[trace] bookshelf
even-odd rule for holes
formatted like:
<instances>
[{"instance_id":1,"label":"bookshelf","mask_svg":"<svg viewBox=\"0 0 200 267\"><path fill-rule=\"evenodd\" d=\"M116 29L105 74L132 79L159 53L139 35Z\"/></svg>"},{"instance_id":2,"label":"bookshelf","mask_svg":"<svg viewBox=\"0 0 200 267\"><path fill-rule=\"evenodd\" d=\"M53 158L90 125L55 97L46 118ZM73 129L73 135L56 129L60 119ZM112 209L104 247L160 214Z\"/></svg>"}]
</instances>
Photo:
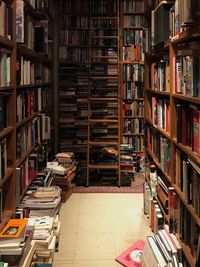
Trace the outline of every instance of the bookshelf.
<instances>
[{"instance_id":1,"label":"bookshelf","mask_svg":"<svg viewBox=\"0 0 200 267\"><path fill-rule=\"evenodd\" d=\"M48 148L48 154L51 150L50 137L51 130L50 125L51 112L49 98L50 100L51 84L50 76L51 68L51 57L52 45L49 41L51 34L51 30L53 17L52 8L49 1L22 1L18 0L6 1L0 3L1 22L0 37L0 70L1 68L0 80L0 165L1 217L1 221L0 228L2 229L7 220L12 217L19 200L16 197L16 186L20 186L20 196L22 197L28 185L31 178L29 167L28 167L32 152L36 153L41 147ZM18 170L21 170L20 176L16 176Z\"/></svg>"},{"instance_id":2,"label":"bookshelf","mask_svg":"<svg viewBox=\"0 0 200 267\"><path fill-rule=\"evenodd\" d=\"M134 172L141 172L140 167L137 163L140 157L144 157L144 89L144 63L145 55L148 51L149 42L148 38L147 17L147 4L145 0L129 1L125 0L120 2L120 70L120 74L121 76L120 83L121 128L120 134L121 154L120 164L121 166L121 172L125 173L132 177L134 176Z\"/></svg>"},{"instance_id":3,"label":"bookshelf","mask_svg":"<svg viewBox=\"0 0 200 267\"><path fill-rule=\"evenodd\" d=\"M120 119L119 102L119 27L119 0L109 1L96 1L90 0L90 70L89 74L90 78L89 97L88 131L87 164L87 186L99 184L100 185L108 184L120 186L120 163L119 165L120 150L118 145L120 140L119 123Z\"/></svg>"},{"instance_id":4,"label":"bookshelf","mask_svg":"<svg viewBox=\"0 0 200 267\"><path fill-rule=\"evenodd\" d=\"M199 3L191 1L152 1L151 22L151 50L147 53L145 63L145 118L146 122L145 133L145 137L146 153L148 161L156 165L156 169L159 177L157 191L157 201L163 214L165 223L169 224L171 232L175 233L181 243L183 256L182 259L185 266L195 266L200 223L199 216L200 216L198 191L200 186L199 179L199 124L199 51L197 48L199 44ZM167 209L163 209L163 199L168 200L168 205ZM163 23L168 21L169 23L164 28ZM147 180L151 184L148 173L147 174ZM165 187L168 188L167 192L163 192ZM158 29L165 29L163 32ZM164 183L164 187L159 185Z\"/></svg>"},{"instance_id":5,"label":"bookshelf","mask_svg":"<svg viewBox=\"0 0 200 267\"><path fill-rule=\"evenodd\" d=\"M60 72L59 79L59 145L61 151L72 151L75 153L77 161L79 161L79 170L77 183L84 184L86 180L87 172L87 161L86 163L87 147L88 118L89 70L89 36L90 32L89 23L89 1L74 1L60 1L59 14L60 12L59 25L60 36L59 59L59 70Z\"/></svg>"}]
</instances>

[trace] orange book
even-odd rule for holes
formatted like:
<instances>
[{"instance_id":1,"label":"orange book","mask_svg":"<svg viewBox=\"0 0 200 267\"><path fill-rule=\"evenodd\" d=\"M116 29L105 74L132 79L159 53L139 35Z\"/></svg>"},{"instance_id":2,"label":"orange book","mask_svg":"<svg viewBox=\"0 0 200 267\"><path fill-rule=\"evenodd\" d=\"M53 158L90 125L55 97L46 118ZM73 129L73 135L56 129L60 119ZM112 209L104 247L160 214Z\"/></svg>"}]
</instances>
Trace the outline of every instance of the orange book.
<instances>
[{"instance_id":1,"label":"orange book","mask_svg":"<svg viewBox=\"0 0 200 267\"><path fill-rule=\"evenodd\" d=\"M18 238L25 228L28 221L28 219L10 219L3 229L0 233L0 238Z\"/></svg>"}]
</instances>

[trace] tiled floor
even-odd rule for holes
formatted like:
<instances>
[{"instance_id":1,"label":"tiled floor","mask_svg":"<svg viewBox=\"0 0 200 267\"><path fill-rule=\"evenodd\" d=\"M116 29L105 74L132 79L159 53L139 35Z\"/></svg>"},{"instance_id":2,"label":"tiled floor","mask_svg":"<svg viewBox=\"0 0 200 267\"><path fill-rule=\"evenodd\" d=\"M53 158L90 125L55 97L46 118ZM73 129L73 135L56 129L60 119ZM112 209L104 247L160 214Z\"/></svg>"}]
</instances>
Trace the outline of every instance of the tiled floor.
<instances>
[{"instance_id":1,"label":"tiled floor","mask_svg":"<svg viewBox=\"0 0 200 267\"><path fill-rule=\"evenodd\" d=\"M62 205L61 212L61 234L59 248L59 252L55 253L54 262L53 267L111 267L122 266L115 261L115 257L119 255L124 250L130 246L139 239L144 239L146 235L151 234L148 224L148 219L143 214L143 194L104 194L96 193L82 194L74 193L65 204Z\"/></svg>"}]
</instances>

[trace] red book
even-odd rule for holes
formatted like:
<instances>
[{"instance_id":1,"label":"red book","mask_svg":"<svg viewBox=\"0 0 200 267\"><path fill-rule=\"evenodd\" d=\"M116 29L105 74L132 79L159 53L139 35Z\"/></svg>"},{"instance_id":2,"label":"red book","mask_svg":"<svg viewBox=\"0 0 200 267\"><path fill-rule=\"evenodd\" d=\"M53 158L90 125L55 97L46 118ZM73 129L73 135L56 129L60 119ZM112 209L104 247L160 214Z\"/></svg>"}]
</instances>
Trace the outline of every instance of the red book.
<instances>
[{"instance_id":1,"label":"red book","mask_svg":"<svg viewBox=\"0 0 200 267\"><path fill-rule=\"evenodd\" d=\"M118 256L117 256L115 260L122 265L126 267L141 267L141 258L144 250L144 246L145 242L143 240L139 240L130 247L123 252Z\"/></svg>"}]
</instances>

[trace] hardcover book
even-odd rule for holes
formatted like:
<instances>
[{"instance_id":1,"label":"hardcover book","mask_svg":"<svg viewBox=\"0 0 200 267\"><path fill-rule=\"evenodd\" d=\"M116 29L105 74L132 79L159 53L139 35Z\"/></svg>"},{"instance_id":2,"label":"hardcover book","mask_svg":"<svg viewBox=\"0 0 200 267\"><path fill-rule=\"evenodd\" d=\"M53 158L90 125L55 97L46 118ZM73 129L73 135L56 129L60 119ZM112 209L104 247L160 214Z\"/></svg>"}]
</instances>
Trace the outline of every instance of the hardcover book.
<instances>
[{"instance_id":1,"label":"hardcover book","mask_svg":"<svg viewBox=\"0 0 200 267\"><path fill-rule=\"evenodd\" d=\"M28 219L10 219L6 225L0 233L0 242L2 238L16 238L20 237L21 234L25 228L28 221Z\"/></svg>"}]
</instances>

